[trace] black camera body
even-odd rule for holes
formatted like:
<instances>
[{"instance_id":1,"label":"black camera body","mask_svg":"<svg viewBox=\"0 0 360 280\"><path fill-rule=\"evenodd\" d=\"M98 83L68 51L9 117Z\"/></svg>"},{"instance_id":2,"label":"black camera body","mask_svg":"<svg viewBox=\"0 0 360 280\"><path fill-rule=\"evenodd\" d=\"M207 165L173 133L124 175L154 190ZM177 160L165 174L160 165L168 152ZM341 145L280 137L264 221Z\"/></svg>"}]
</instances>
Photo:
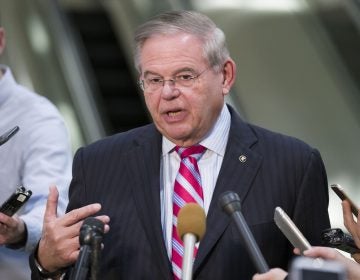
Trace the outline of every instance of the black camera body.
<instances>
[{"instance_id":1,"label":"black camera body","mask_svg":"<svg viewBox=\"0 0 360 280\"><path fill-rule=\"evenodd\" d=\"M0 146L4 144L19 131L19 127L17 126L15 126L15 127L6 132L2 135L0 137Z\"/></svg>"},{"instance_id":2,"label":"black camera body","mask_svg":"<svg viewBox=\"0 0 360 280\"><path fill-rule=\"evenodd\" d=\"M5 214L9 216L13 216L28 200L32 194L32 190L26 190L23 186L19 186L14 192L1 206L0 208L0 212Z\"/></svg>"},{"instance_id":3,"label":"black camera body","mask_svg":"<svg viewBox=\"0 0 360 280\"><path fill-rule=\"evenodd\" d=\"M351 235L343 232L340 228L331 228L324 230L321 235L322 243L323 246L335 248L351 254L359 253L360 251L360 250L356 245Z\"/></svg>"}]
</instances>

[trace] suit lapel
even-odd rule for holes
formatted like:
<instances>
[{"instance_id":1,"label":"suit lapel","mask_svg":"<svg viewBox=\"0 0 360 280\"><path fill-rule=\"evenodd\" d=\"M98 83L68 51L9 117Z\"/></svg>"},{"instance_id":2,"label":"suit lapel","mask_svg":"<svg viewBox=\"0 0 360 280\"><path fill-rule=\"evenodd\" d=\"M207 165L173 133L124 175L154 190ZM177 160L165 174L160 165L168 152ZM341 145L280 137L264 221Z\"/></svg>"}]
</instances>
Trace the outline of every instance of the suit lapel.
<instances>
[{"instance_id":1,"label":"suit lapel","mask_svg":"<svg viewBox=\"0 0 360 280\"><path fill-rule=\"evenodd\" d=\"M154 257L157 261L159 267L165 279L169 278L171 274L171 268L164 241L163 236L160 217L161 217L160 204L160 167L161 145L161 136L156 130L154 126L150 133L146 135L142 135L135 144L137 146L127 154L128 169L130 182L133 187L133 195L138 213L143 225L150 244L154 253Z\"/></svg>"},{"instance_id":2,"label":"suit lapel","mask_svg":"<svg viewBox=\"0 0 360 280\"><path fill-rule=\"evenodd\" d=\"M230 218L222 211L218 205L218 201L223 192L228 191L232 191L237 192L243 204L246 199L247 194L251 186L251 184L260 166L262 158L260 155L251 150L251 146L257 142L257 138L249 127L229 108L232 116L229 138L226 151L211 202L207 217L207 230L205 236L201 242L194 266L194 273L199 268L204 260L223 233L230 222Z\"/></svg>"}]
</instances>

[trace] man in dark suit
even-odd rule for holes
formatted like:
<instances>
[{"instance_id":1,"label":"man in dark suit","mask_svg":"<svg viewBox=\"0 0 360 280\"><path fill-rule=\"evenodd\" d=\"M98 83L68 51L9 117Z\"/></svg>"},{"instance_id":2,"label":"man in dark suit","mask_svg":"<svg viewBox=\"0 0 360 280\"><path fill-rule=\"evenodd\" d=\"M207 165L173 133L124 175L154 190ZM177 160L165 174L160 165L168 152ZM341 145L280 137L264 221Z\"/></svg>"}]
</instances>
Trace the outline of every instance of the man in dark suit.
<instances>
[{"instance_id":1,"label":"man in dark suit","mask_svg":"<svg viewBox=\"0 0 360 280\"><path fill-rule=\"evenodd\" d=\"M77 259L79 252L78 234L83 218L98 213L101 220L107 224L100 269L101 279L174 279L171 261L172 247L173 187L180 161L175 146L186 147L200 144L207 149L198 162L203 190L203 207L207 215L206 234L200 243L194 264L194 279L250 279L256 271L252 263L236 228L229 218L216 204L223 191L231 190L238 193L242 201L242 212L269 266L286 268L292 254L292 247L273 222L273 214L276 206L282 207L299 227L311 244L319 244L321 230L329 227L327 177L319 152L297 139L271 132L244 122L233 109L224 103L224 98L229 92L235 80L236 66L225 47L225 36L210 19L199 13L183 11L161 14L139 27L135 35L136 48L135 61L146 104L155 123L112 136L81 149L75 155L73 167L73 179L70 186L68 212L64 217L56 217L56 190L51 188L44 220L44 231L37 250L31 259L33 279L41 279L39 269L43 276L61 274L61 269L71 266Z\"/></svg>"}]
</instances>

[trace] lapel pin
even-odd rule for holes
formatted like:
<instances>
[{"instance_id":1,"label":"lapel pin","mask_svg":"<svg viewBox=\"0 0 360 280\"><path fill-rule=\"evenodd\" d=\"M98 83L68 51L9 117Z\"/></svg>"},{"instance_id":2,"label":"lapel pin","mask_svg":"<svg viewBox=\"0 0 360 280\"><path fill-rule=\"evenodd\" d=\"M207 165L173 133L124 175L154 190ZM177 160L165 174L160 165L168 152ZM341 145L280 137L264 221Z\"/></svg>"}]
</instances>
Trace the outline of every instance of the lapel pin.
<instances>
[{"instance_id":1,"label":"lapel pin","mask_svg":"<svg viewBox=\"0 0 360 280\"><path fill-rule=\"evenodd\" d=\"M246 162L247 158L245 155L240 155L239 157L239 161L243 163Z\"/></svg>"}]
</instances>

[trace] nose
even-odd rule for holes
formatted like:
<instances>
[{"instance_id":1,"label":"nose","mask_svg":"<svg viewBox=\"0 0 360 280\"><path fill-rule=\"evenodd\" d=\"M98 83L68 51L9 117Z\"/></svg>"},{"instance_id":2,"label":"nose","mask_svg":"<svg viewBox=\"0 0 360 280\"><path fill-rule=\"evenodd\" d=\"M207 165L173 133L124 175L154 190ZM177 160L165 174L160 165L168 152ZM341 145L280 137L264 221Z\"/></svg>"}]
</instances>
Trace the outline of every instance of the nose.
<instances>
[{"instance_id":1,"label":"nose","mask_svg":"<svg viewBox=\"0 0 360 280\"><path fill-rule=\"evenodd\" d=\"M173 80L165 80L162 89L162 97L165 99L172 99L178 97L180 93L179 89L175 86L175 81Z\"/></svg>"},{"instance_id":2,"label":"nose","mask_svg":"<svg viewBox=\"0 0 360 280\"><path fill-rule=\"evenodd\" d=\"M170 85L175 86L175 80L173 79L169 79L167 80L163 80L163 86L165 86L168 81L169 86Z\"/></svg>"}]
</instances>

